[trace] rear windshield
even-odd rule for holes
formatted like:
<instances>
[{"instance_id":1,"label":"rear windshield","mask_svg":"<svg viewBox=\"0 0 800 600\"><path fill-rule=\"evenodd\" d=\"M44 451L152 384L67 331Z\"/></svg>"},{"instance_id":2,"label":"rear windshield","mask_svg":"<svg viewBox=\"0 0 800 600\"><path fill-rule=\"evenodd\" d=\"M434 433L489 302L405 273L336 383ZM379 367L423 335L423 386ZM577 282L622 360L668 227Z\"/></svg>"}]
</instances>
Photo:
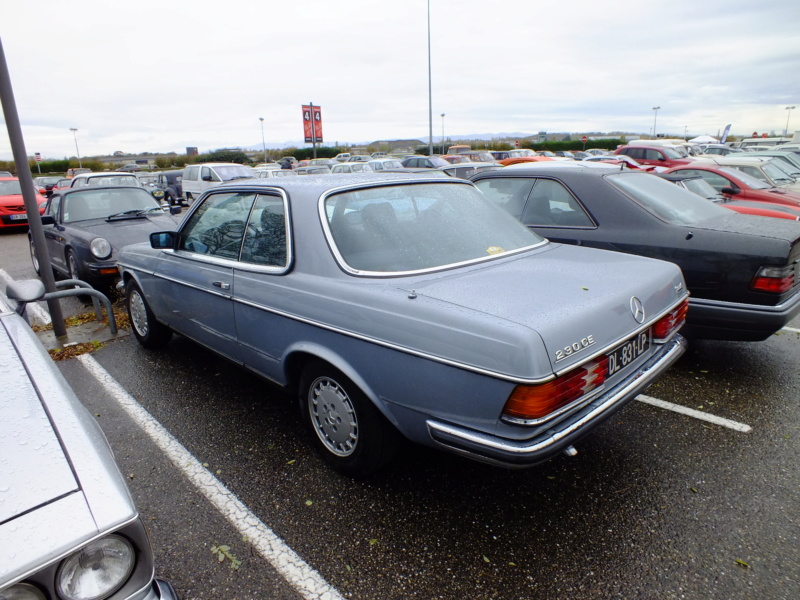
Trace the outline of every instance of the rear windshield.
<instances>
[{"instance_id":1,"label":"rear windshield","mask_svg":"<svg viewBox=\"0 0 800 600\"><path fill-rule=\"evenodd\" d=\"M615 174L606 176L609 182L622 191L655 216L667 222L679 225L692 225L704 220L720 216L732 214L730 210L710 202L689 191L657 177L644 173L629 173L627 174Z\"/></svg>"},{"instance_id":2,"label":"rear windshield","mask_svg":"<svg viewBox=\"0 0 800 600\"><path fill-rule=\"evenodd\" d=\"M388 274L432 269L482 259L531 247L545 241L501 208L497 207L471 185L438 183L424 184L394 185L346 192L326 197L323 205L324 217L338 254L347 266L358 271Z\"/></svg>"}]
</instances>

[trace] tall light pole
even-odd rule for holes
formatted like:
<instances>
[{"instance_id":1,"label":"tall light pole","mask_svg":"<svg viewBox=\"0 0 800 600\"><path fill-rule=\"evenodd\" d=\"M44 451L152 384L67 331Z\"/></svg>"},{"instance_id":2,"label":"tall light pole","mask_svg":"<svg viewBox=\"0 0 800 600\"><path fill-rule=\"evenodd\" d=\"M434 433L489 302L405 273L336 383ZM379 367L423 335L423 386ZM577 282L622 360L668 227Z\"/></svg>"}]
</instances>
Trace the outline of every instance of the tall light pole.
<instances>
[{"instance_id":1,"label":"tall light pole","mask_svg":"<svg viewBox=\"0 0 800 600\"><path fill-rule=\"evenodd\" d=\"M265 144L264 131L263 125L264 119L263 117L259 117L260 122L261 126L262 140L262 145L264 157L264 161L266 164L267 160L267 156Z\"/></svg>"},{"instance_id":2,"label":"tall light pole","mask_svg":"<svg viewBox=\"0 0 800 600\"><path fill-rule=\"evenodd\" d=\"M656 106L651 109L654 111L654 119L653 134L653 138L657 137L656 136L656 131L657 113L661 108L660 106Z\"/></svg>"},{"instance_id":3,"label":"tall light pole","mask_svg":"<svg viewBox=\"0 0 800 600\"><path fill-rule=\"evenodd\" d=\"M784 134L784 136L788 136L789 119L790 113L791 115L791 110L793 110L797 107L793 106L788 106L786 107L787 113L787 117L786 128Z\"/></svg>"},{"instance_id":4,"label":"tall light pole","mask_svg":"<svg viewBox=\"0 0 800 600\"><path fill-rule=\"evenodd\" d=\"M428 64L428 77L429 99L429 156L433 155L433 145L432 141L433 137L432 130L432 88L431 65L431 53L430 30L430 0L427 1L427 20Z\"/></svg>"},{"instance_id":5,"label":"tall light pole","mask_svg":"<svg viewBox=\"0 0 800 600\"><path fill-rule=\"evenodd\" d=\"M444 121L445 113L441 113L442 125L442 150L442 154L445 154L444 139L445 139L444 132Z\"/></svg>"},{"instance_id":6,"label":"tall light pole","mask_svg":"<svg viewBox=\"0 0 800 600\"><path fill-rule=\"evenodd\" d=\"M73 133L76 148L76 152L79 163L79 167L82 167L82 164L78 147L77 138L76 134L78 130L77 128L70 128L70 129Z\"/></svg>"}]
</instances>

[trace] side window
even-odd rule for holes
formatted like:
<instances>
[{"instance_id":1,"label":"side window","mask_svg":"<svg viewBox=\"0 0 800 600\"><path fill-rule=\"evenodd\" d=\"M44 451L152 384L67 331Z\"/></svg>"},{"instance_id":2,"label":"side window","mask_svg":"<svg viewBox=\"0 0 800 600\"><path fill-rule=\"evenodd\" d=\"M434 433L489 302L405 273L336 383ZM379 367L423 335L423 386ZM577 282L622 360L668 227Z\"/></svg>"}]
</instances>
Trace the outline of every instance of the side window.
<instances>
[{"instance_id":1,"label":"side window","mask_svg":"<svg viewBox=\"0 0 800 600\"><path fill-rule=\"evenodd\" d=\"M745 173L762 181L766 182L767 180L766 176L758 169L754 167L742 166L735 166L733 167Z\"/></svg>"},{"instance_id":2,"label":"side window","mask_svg":"<svg viewBox=\"0 0 800 600\"><path fill-rule=\"evenodd\" d=\"M231 259L238 259L248 225L248 221L255 199L255 193L221 193L209 195L182 229L179 244L179 250Z\"/></svg>"},{"instance_id":3,"label":"side window","mask_svg":"<svg viewBox=\"0 0 800 600\"><path fill-rule=\"evenodd\" d=\"M729 180L722 176L708 171L696 170L683 170L680 172L692 175L699 175L717 191L720 192L723 187L729 186L733 184Z\"/></svg>"},{"instance_id":4,"label":"side window","mask_svg":"<svg viewBox=\"0 0 800 600\"><path fill-rule=\"evenodd\" d=\"M517 219L521 219L524 208L533 183L532 179L526 178L511 178L500 177L492 179L485 179L475 182L476 187L488 198L494 203L508 212Z\"/></svg>"},{"instance_id":5,"label":"side window","mask_svg":"<svg viewBox=\"0 0 800 600\"><path fill-rule=\"evenodd\" d=\"M546 179L538 179L535 185L522 214L522 221L525 225L534 226L584 227L593 227L594 223L579 203L563 184L557 181Z\"/></svg>"},{"instance_id":6,"label":"side window","mask_svg":"<svg viewBox=\"0 0 800 600\"><path fill-rule=\"evenodd\" d=\"M199 167L187 167L184 173L184 178L188 181L197 181L199 172Z\"/></svg>"},{"instance_id":7,"label":"side window","mask_svg":"<svg viewBox=\"0 0 800 600\"><path fill-rule=\"evenodd\" d=\"M651 161L657 161L662 158L662 154L659 151L651 149L644 149L644 159Z\"/></svg>"},{"instance_id":8,"label":"side window","mask_svg":"<svg viewBox=\"0 0 800 600\"><path fill-rule=\"evenodd\" d=\"M287 238L285 209L282 198L274 196L259 195L256 200L250 221L246 231L241 260L252 263L270 266L285 267L287 263Z\"/></svg>"},{"instance_id":9,"label":"side window","mask_svg":"<svg viewBox=\"0 0 800 600\"><path fill-rule=\"evenodd\" d=\"M58 215L62 197L60 196L54 195L51 200L49 204L47 209L46 214L51 215L56 218L58 218Z\"/></svg>"}]
</instances>

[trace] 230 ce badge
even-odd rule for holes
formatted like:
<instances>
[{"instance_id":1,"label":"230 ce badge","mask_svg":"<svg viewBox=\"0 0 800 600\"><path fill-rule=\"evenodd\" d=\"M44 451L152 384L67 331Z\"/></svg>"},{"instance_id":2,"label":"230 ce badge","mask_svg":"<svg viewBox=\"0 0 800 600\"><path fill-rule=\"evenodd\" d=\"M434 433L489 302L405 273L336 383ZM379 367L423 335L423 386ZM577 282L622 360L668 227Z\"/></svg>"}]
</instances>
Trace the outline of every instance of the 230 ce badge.
<instances>
[{"instance_id":1,"label":"230 ce badge","mask_svg":"<svg viewBox=\"0 0 800 600\"><path fill-rule=\"evenodd\" d=\"M595 341L592 335L589 335L572 344L556 351L556 357L555 362L558 362L571 356L595 344Z\"/></svg>"}]
</instances>

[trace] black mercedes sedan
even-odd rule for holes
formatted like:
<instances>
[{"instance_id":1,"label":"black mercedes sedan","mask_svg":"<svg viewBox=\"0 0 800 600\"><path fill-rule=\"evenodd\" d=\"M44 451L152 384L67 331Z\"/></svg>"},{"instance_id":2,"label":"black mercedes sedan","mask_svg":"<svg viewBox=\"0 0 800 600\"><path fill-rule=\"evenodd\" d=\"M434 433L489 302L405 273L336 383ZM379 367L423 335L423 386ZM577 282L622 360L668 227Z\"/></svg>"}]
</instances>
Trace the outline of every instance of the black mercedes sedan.
<instances>
[{"instance_id":1,"label":"black mercedes sedan","mask_svg":"<svg viewBox=\"0 0 800 600\"><path fill-rule=\"evenodd\" d=\"M148 240L151 232L175 228L180 221L174 216L182 212L179 207L166 209L143 187L87 186L78 188L56 189L48 201L43 217L43 227L53 270L57 275L85 281L101 291L109 291L118 277L115 254L125 245ZM41 273L39 260L35 252L32 236L28 233L33 265L37 273Z\"/></svg>"},{"instance_id":2,"label":"black mercedes sedan","mask_svg":"<svg viewBox=\"0 0 800 600\"><path fill-rule=\"evenodd\" d=\"M555 242L595 247L667 260L680 265L691 295L685 335L696 338L753 341L765 340L800 313L800 222L739 214L712 203L651 174L588 167L564 168L538 165L533 167L513 167L476 174L470 179L484 194L539 234Z\"/></svg>"}]
</instances>

